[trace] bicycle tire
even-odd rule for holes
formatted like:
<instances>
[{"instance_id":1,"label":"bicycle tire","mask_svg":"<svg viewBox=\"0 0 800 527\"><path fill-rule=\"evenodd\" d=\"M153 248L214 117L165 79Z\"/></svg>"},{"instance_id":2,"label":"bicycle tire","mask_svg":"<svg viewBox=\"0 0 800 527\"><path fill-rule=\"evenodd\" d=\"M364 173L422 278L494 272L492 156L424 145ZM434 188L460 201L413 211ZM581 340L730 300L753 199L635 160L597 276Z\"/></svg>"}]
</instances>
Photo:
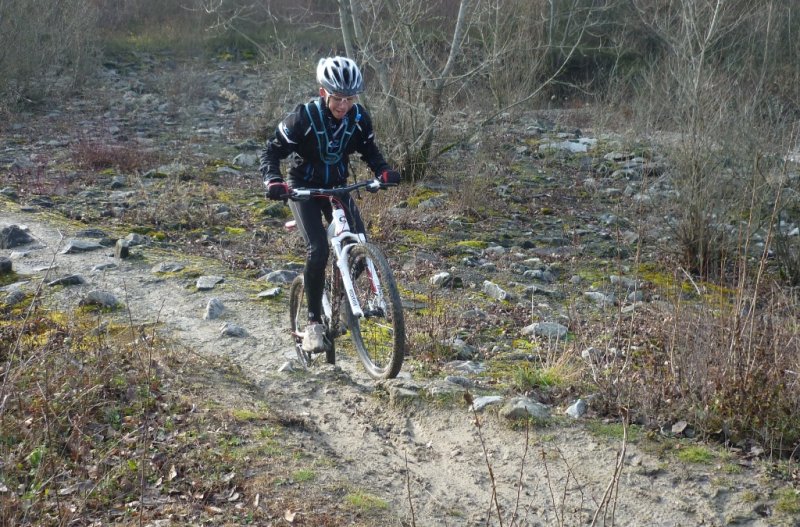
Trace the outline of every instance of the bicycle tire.
<instances>
[{"instance_id":1,"label":"bicycle tire","mask_svg":"<svg viewBox=\"0 0 800 527\"><path fill-rule=\"evenodd\" d=\"M304 331L304 325L307 324L308 310L304 286L304 280L302 275L295 277L290 287L289 311L291 332L294 336L295 351L302 366L306 368L311 365L313 359L313 355L302 349L302 337L298 336ZM335 364L335 342L334 337L330 332L330 324L326 324L326 345L325 350L326 362L330 364Z\"/></svg>"},{"instance_id":2,"label":"bicycle tire","mask_svg":"<svg viewBox=\"0 0 800 527\"><path fill-rule=\"evenodd\" d=\"M350 334L358 355L368 374L375 379L387 379L396 377L399 373L405 356L405 326L401 298L394 278L387 260L380 248L370 243L358 243L349 251L348 264L356 295L365 314L364 318L357 318L352 313L349 303L344 301ZM378 275L384 305L379 305L380 297L373 286L373 282L365 264L368 260L372 262L375 271Z\"/></svg>"},{"instance_id":3,"label":"bicycle tire","mask_svg":"<svg viewBox=\"0 0 800 527\"><path fill-rule=\"evenodd\" d=\"M290 288L289 309L290 327L293 337L295 350L301 365L306 368L310 365L311 359L311 355L302 349L302 339L299 335L304 330L302 324L306 323L308 310L304 286L304 280L302 275L298 275L292 282Z\"/></svg>"}]
</instances>

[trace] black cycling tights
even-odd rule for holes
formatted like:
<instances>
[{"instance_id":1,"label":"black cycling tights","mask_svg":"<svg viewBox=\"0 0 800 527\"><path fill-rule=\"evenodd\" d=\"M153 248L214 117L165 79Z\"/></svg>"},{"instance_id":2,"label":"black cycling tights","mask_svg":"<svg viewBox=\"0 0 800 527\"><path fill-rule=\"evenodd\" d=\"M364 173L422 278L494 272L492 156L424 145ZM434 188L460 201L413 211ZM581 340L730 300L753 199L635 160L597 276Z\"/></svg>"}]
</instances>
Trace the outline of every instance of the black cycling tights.
<instances>
[{"instance_id":1,"label":"black cycling tights","mask_svg":"<svg viewBox=\"0 0 800 527\"><path fill-rule=\"evenodd\" d=\"M299 229L305 241L307 249L307 255L304 273L304 282L307 301L309 308L308 318L310 322L321 322L322 308L322 296L324 285L325 273L329 251L325 225L324 227L321 216L325 215L326 223L330 223L332 216L332 206L330 200L326 198L313 198L307 201L289 201L289 205ZM364 233L364 226L357 207L352 197L348 196L342 203L352 232Z\"/></svg>"}]
</instances>

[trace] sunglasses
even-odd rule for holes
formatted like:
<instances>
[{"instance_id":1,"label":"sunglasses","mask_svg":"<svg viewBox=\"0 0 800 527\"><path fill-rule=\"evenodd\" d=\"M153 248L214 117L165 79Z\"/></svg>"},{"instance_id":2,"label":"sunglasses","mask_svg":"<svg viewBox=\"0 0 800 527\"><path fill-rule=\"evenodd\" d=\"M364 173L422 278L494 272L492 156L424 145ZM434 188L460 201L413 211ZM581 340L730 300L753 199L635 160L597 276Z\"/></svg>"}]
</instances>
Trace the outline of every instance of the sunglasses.
<instances>
[{"instance_id":1,"label":"sunglasses","mask_svg":"<svg viewBox=\"0 0 800 527\"><path fill-rule=\"evenodd\" d=\"M326 91L329 100L337 104L354 104L358 97L357 95L347 97L343 97L331 94Z\"/></svg>"}]
</instances>

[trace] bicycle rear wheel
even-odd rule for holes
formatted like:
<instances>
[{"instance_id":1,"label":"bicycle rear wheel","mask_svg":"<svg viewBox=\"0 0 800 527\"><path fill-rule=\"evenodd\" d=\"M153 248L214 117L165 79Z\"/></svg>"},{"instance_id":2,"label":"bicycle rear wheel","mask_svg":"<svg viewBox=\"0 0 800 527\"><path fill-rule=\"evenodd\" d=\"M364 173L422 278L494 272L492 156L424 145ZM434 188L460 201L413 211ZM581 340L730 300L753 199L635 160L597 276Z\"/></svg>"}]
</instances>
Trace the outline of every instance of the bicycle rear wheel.
<instances>
[{"instance_id":1,"label":"bicycle rear wheel","mask_svg":"<svg viewBox=\"0 0 800 527\"><path fill-rule=\"evenodd\" d=\"M354 317L348 301L344 301L352 341L361 360L368 374L374 378L393 378L397 376L401 368L405 353L405 328L401 298L389 265L381 249L371 243L359 243L350 250L348 263L356 295L364 314L363 318ZM375 274L370 271L368 262L371 262Z\"/></svg>"},{"instance_id":2,"label":"bicycle rear wheel","mask_svg":"<svg viewBox=\"0 0 800 527\"><path fill-rule=\"evenodd\" d=\"M302 366L307 368L311 361L311 355L302 349L302 336L308 317L308 309L305 292L303 275L296 276L290 286L289 310L290 326L294 341L295 350Z\"/></svg>"},{"instance_id":3,"label":"bicycle rear wheel","mask_svg":"<svg viewBox=\"0 0 800 527\"><path fill-rule=\"evenodd\" d=\"M308 322L308 306L305 292L303 275L298 275L293 281L290 288L289 310L290 322L290 326L294 340L295 348L299 361L304 367L308 367L311 363L314 356L302 348L302 335ZM325 350L326 362L330 364L335 364L335 336L331 334L330 323L326 319L325 340Z\"/></svg>"}]
</instances>

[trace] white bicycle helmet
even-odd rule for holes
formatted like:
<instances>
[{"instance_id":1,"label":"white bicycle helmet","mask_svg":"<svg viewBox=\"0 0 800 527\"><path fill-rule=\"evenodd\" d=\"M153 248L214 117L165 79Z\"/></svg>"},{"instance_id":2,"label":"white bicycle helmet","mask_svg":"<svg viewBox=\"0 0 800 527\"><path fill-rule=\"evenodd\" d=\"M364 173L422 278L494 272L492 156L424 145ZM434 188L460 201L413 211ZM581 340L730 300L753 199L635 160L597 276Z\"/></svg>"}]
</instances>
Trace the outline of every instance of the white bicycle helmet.
<instances>
[{"instance_id":1,"label":"white bicycle helmet","mask_svg":"<svg viewBox=\"0 0 800 527\"><path fill-rule=\"evenodd\" d=\"M364 91L363 82L363 78L359 68L354 61L345 57L338 56L320 59L317 68L317 79L320 85L328 92L346 96L350 96L358 94Z\"/></svg>"}]
</instances>

